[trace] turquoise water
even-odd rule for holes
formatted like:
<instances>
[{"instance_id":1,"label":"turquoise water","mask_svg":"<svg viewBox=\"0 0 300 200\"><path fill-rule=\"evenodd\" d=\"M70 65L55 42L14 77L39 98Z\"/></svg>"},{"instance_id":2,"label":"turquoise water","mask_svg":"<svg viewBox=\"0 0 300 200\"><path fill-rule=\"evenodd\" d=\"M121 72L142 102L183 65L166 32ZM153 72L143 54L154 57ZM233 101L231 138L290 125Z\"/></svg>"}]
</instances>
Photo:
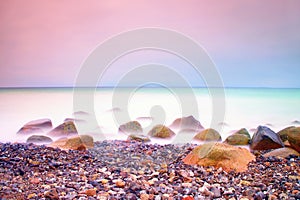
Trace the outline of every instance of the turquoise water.
<instances>
[{"instance_id":1,"label":"turquoise water","mask_svg":"<svg viewBox=\"0 0 300 200\"><path fill-rule=\"evenodd\" d=\"M297 125L294 121L300 121L300 89L275 89L237 88L217 89L195 88L191 89L185 88L123 88L115 90L111 88L99 88L95 90L81 89L80 96L82 105L75 105L78 101L73 99L76 98L72 88L28 88L26 89L0 89L0 141L18 141L22 139L16 137L16 132L26 123L32 120L43 118L50 118L55 126L59 125L66 118L73 117L74 112L80 110L89 112L91 118L95 117L97 123L78 124L79 130L96 135L102 135L97 139L123 139L124 137L117 133L118 126L121 124L131 120L139 120L146 132L154 125L160 123L167 125L171 124L173 120L179 117L191 115L195 116L202 124L205 128L212 127L218 129L225 138L228 135L234 130L244 127L250 130L254 129L259 125L267 125L275 131L277 131L284 127L292 125ZM88 91L92 91L92 97L87 95Z\"/></svg>"}]
</instances>

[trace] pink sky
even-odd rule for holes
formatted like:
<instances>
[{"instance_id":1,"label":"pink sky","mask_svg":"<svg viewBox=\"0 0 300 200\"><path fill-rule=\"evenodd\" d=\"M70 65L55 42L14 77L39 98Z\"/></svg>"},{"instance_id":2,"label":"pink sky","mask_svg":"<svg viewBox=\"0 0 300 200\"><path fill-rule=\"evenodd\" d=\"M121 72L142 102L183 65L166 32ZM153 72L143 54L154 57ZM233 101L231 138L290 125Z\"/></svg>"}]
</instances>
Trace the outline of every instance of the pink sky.
<instances>
[{"instance_id":1,"label":"pink sky","mask_svg":"<svg viewBox=\"0 0 300 200\"><path fill-rule=\"evenodd\" d=\"M0 51L0 87L41 86L72 86L83 61L95 47L109 37L124 31L142 27L158 27L176 30L193 38L207 49L220 71L226 86L252 86L254 77L256 86L267 86L300 87L300 82L298 76L300 69L300 1L294 0L248 0L244 1L236 0L182 1L142 1L138 0L130 1L102 1L40 0L29 0L25 1L12 0L1 2L0 13L1 36ZM239 75L244 78L232 80L232 74ZM256 74L268 74L267 78Z\"/></svg>"}]
</instances>

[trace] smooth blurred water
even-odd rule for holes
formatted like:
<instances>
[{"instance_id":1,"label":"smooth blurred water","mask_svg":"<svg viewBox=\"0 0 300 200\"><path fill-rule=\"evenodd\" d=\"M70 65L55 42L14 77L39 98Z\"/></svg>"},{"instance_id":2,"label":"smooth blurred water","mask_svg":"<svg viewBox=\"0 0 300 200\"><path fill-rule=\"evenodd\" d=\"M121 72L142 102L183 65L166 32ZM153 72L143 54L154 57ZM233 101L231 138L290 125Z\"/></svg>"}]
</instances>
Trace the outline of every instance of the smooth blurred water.
<instances>
[{"instance_id":1,"label":"smooth blurred water","mask_svg":"<svg viewBox=\"0 0 300 200\"><path fill-rule=\"evenodd\" d=\"M94 102L93 113L89 113L97 118L97 127L85 126L84 124L76 124L82 126L85 133L93 134L98 139L124 139L127 137L116 132L119 125L130 120L139 120L146 132L157 123L162 123L169 126L176 118L189 115L195 116L202 124L206 128L210 127L212 118L212 114L219 114L218 111L212 111L212 102L210 91L205 88L194 88L191 93L191 89L185 88L144 88L140 89L126 88L115 90L111 88L97 88L94 94ZM225 91L225 119L217 123L224 128L221 131L223 139L233 131L242 128L253 129L260 125L266 125L275 131L277 131L287 126L294 125L293 121L300 120L300 89L267 89L245 88L227 88ZM62 123L65 118L74 117L72 113L79 110L73 110L73 89L69 88L28 88L26 89L0 89L0 141L5 142L9 141L11 142L25 140L16 137L16 132L26 123L32 120L43 118L49 118L52 120L54 127ZM191 102L194 98L196 101L197 105ZM87 116L83 117L88 120Z\"/></svg>"}]
</instances>

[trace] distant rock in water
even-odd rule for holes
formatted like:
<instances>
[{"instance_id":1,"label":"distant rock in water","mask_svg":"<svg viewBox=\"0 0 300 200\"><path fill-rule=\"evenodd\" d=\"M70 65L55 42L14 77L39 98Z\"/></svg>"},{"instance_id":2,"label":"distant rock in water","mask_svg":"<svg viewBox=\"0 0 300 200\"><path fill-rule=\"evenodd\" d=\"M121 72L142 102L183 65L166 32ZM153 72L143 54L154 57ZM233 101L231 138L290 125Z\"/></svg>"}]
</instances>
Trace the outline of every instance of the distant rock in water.
<instances>
[{"instance_id":1,"label":"distant rock in water","mask_svg":"<svg viewBox=\"0 0 300 200\"><path fill-rule=\"evenodd\" d=\"M213 166L216 168L222 167L222 169L228 172L231 171L242 172L247 170L247 166L249 162L255 160L255 156L248 151L247 149L239 147L235 147L227 144L210 142L196 147L183 159L183 163L191 165L209 166Z\"/></svg>"},{"instance_id":2,"label":"distant rock in water","mask_svg":"<svg viewBox=\"0 0 300 200\"><path fill-rule=\"evenodd\" d=\"M121 132L127 134L138 134L143 133L143 130L141 124L137 121L131 121L129 122L128 122L119 126L119 132Z\"/></svg>"},{"instance_id":3,"label":"distant rock in water","mask_svg":"<svg viewBox=\"0 0 300 200\"><path fill-rule=\"evenodd\" d=\"M280 157L285 158L291 155L294 155L299 156L300 154L295 150L291 148L285 148L287 147L283 148L276 149L263 155L265 157L272 157L272 156L276 157Z\"/></svg>"},{"instance_id":4,"label":"distant rock in water","mask_svg":"<svg viewBox=\"0 0 300 200\"><path fill-rule=\"evenodd\" d=\"M73 121L67 121L62 124L58 126L49 132L48 135L54 137L70 137L68 136L78 135L78 133L75 125Z\"/></svg>"},{"instance_id":5,"label":"distant rock in water","mask_svg":"<svg viewBox=\"0 0 300 200\"><path fill-rule=\"evenodd\" d=\"M299 120L295 120L291 122L293 123L291 124L300 125L300 121Z\"/></svg>"},{"instance_id":6,"label":"distant rock in water","mask_svg":"<svg viewBox=\"0 0 300 200\"><path fill-rule=\"evenodd\" d=\"M81 150L85 150L89 148L93 148L94 146L94 142L93 137L92 137L88 135L79 135L81 136L76 136L68 138L62 138L57 140L49 145L51 147L57 147L63 149Z\"/></svg>"},{"instance_id":7,"label":"distant rock in water","mask_svg":"<svg viewBox=\"0 0 300 200\"><path fill-rule=\"evenodd\" d=\"M114 108L107 110L107 112L121 112L122 110L122 109L118 107L114 107Z\"/></svg>"},{"instance_id":8,"label":"distant rock in water","mask_svg":"<svg viewBox=\"0 0 300 200\"><path fill-rule=\"evenodd\" d=\"M234 133L236 134L231 135L226 138L225 143L232 145L248 145L250 141L250 138L245 135L241 134Z\"/></svg>"},{"instance_id":9,"label":"distant rock in water","mask_svg":"<svg viewBox=\"0 0 300 200\"><path fill-rule=\"evenodd\" d=\"M192 129L196 131L199 131L204 129L204 128L198 120L196 120L192 115L187 117L178 118L175 120L173 122L169 127L173 129L183 130L186 129Z\"/></svg>"},{"instance_id":10,"label":"distant rock in water","mask_svg":"<svg viewBox=\"0 0 300 200\"><path fill-rule=\"evenodd\" d=\"M273 131L267 127L263 126L259 126L253 136L252 139L250 147L253 150L264 150L275 149L284 147L284 145L278 134Z\"/></svg>"},{"instance_id":11,"label":"distant rock in water","mask_svg":"<svg viewBox=\"0 0 300 200\"><path fill-rule=\"evenodd\" d=\"M68 118L64 119L64 122L70 122L81 123L88 122L86 120L74 118Z\"/></svg>"},{"instance_id":12,"label":"distant rock in water","mask_svg":"<svg viewBox=\"0 0 300 200\"><path fill-rule=\"evenodd\" d=\"M243 128L239 130L234 133L235 134L243 135L249 138L250 140L251 138L251 137L248 131L246 130L248 129Z\"/></svg>"},{"instance_id":13,"label":"distant rock in water","mask_svg":"<svg viewBox=\"0 0 300 200\"><path fill-rule=\"evenodd\" d=\"M285 128L281 130L277 133L280 137L283 142L287 141L288 139L288 134L290 131L291 130L294 128L297 128L295 126L292 126Z\"/></svg>"},{"instance_id":14,"label":"distant rock in water","mask_svg":"<svg viewBox=\"0 0 300 200\"><path fill-rule=\"evenodd\" d=\"M29 137L26 142L27 143L43 144L48 144L53 142L53 140L49 137L42 135L33 135Z\"/></svg>"},{"instance_id":15,"label":"distant rock in water","mask_svg":"<svg viewBox=\"0 0 300 200\"><path fill-rule=\"evenodd\" d=\"M52 123L50 119L37 119L39 120L34 120L27 123L17 132L17 134L21 134L26 135L40 133L38 134L44 133L50 129L52 128Z\"/></svg>"},{"instance_id":16,"label":"distant rock in water","mask_svg":"<svg viewBox=\"0 0 300 200\"><path fill-rule=\"evenodd\" d=\"M130 134L127 139L127 140L131 140L129 141L133 140L141 142L150 142L150 138L148 136L136 134Z\"/></svg>"},{"instance_id":17,"label":"distant rock in water","mask_svg":"<svg viewBox=\"0 0 300 200\"><path fill-rule=\"evenodd\" d=\"M170 128L169 128L163 125L158 125L154 126L149 132L148 135L152 137L161 138L170 138L176 135L175 134Z\"/></svg>"},{"instance_id":18,"label":"distant rock in water","mask_svg":"<svg viewBox=\"0 0 300 200\"><path fill-rule=\"evenodd\" d=\"M139 117L135 119L137 120L140 121L138 120L145 121L153 121L153 117Z\"/></svg>"},{"instance_id":19,"label":"distant rock in water","mask_svg":"<svg viewBox=\"0 0 300 200\"><path fill-rule=\"evenodd\" d=\"M202 141L220 141L222 140L221 136L218 131L214 130L216 129L208 128L210 129L206 129L200 132L194 136L194 139Z\"/></svg>"},{"instance_id":20,"label":"distant rock in water","mask_svg":"<svg viewBox=\"0 0 300 200\"><path fill-rule=\"evenodd\" d=\"M86 116L90 114L84 111L77 111L73 113L73 116Z\"/></svg>"},{"instance_id":21,"label":"distant rock in water","mask_svg":"<svg viewBox=\"0 0 300 200\"><path fill-rule=\"evenodd\" d=\"M290 143L291 147L298 151L299 153L300 151L300 127L297 127L290 129L288 133L288 142Z\"/></svg>"}]
</instances>

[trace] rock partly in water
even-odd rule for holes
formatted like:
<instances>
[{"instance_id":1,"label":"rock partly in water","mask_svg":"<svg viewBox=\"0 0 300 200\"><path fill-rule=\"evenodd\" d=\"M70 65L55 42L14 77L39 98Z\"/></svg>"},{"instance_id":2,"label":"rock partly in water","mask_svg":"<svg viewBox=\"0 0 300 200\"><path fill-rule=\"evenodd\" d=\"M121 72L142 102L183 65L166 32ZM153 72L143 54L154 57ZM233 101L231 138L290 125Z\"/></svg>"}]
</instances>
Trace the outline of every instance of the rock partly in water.
<instances>
[{"instance_id":1,"label":"rock partly in water","mask_svg":"<svg viewBox=\"0 0 300 200\"><path fill-rule=\"evenodd\" d=\"M225 141L225 143L232 145L248 145L250 141L250 138L245 135L241 134L235 134L228 136Z\"/></svg>"},{"instance_id":2,"label":"rock partly in water","mask_svg":"<svg viewBox=\"0 0 300 200\"><path fill-rule=\"evenodd\" d=\"M222 140L221 136L218 131L214 130L216 129L208 128L210 129L206 129L200 132L194 136L194 139L202 141L220 141Z\"/></svg>"},{"instance_id":3,"label":"rock partly in water","mask_svg":"<svg viewBox=\"0 0 300 200\"><path fill-rule=\"evenodd\" d=\"M283 142L287 141L288 137L288 133L289 133L291 129L296 128L295 126L291 126L286 128L285 128L281 130L277 133L280 137Z\"/></svg>"},{"instance_id":4,"label":"rock partly in water","mask_svg":"<svg viewBox=\"0 0 300 200\"><path fill-rule=\"evenodd\" d=\"M288 142L290 143L291 147L298 151L299 153L300 151L300 127L296 127L294 128L289 130L288 135Z\"/></svg>"},{"instance_id":5,"label":"rock partly in water","mask_svg":"<svg viewBox=\"0 0 300 200\"><path fill-rule=\"evenodd\" d=\"M53 147L57 147L63 149L81 150L85 150L89 148L93 148L94 146L94 142L93 137L92 137L88 135L79 135L81 136L76 136L69 138L62 138L50 144L49 146Z\"/></svg>"},{"instance_id":6,"label":"rock partly in water","mask_svg":"<svg viewBox=\"0 0 300 200\"><path fill-rule=\"evenodd\" d=\"M133 140L141 142L150 142L150 138L148 136L136 134L130 134L127 139L127 140L131 140L129 141Z\"/></svg>"},{"instance_id":7,"label":"rock partly in water","mask_svg":"<svg viewBox=\"0 0 300 200\"><path fill-rule=\"evenodd\" d=\"M247 170L247 166L249 162L255 160L255 156L248 151L247 149L239 147L235 147L227 144L221 143L216 143L210 142L212 143L207 143L197 147L192 150L183 160L184 164L194 165L209 166L213 166L217 168L221 167L227 172L231 171L242 172Z\"/></svg>"},{"instance_id":8,"label":"rock partly in water","mask_svg":"<svg viewBox=\"0 0 300 200\"><path fill-rule=\"evenodd\" d=\"M291 155L294 155L299 156L300 154L295 150L291 148L285 148L287 147L283 148L276 149L263 155L265 157L270 157L272 156L285 158Z\"/></svg>"},{"instance_id":9,"label":"rock partly in water","mask_svg":"<svg viewBox=\"0 0 300 200\"><path fill-rule=\"evenodd\" d=\"M149 136L159 138L170 138L174 136L175 134L171 129L163 125L157 125L151 129L148 134Z\"/></svg>"},{"instance_id":10,"label":"rock partly in water","mask_svg":"<svg viewBox=\"0 0 300 200\"><path fill-rule=\"evenodd\" d=\"M253 150L264 150L275 149L284 147L284 145L278 134L273 131L267 127L263 126L259 126L253 136L251 142L250 148Z\"/></svg>"},{"instance_id":11,"label":"rock partly in water","mask_svg":"<svg viewBox=\"0 0 300 200\"><path fill-rule=\"evenodd\" d=\"M197 120L191 115L191 116L186 117L178 118L175 120L173 122L169 127L173 129L183 130L187 129L191 130L190 129L197 131L197 132L204 129L204 128L201 123Z\"/></svg>"},{"instance_id":12,"label":"rock partly in water","mask_svg":"<svg viewBox=\"0 0 300 200\"><path fill-rule=\"evenodd\" d=\"M17 134L21 134L25 135L39 133L39 134L44 133L50 129L52 128L52 123L50 119L37 119L39 120L34 120L27 123L17 132Z\"/></svg>"},{"instance_id":13,"label":"rock partly in water","mask_svg":"<svg viewBox=\"0 0 300 200\"><path fill-rule=\"evenodd\" d=\"M33 135L29 137L26 142L27 143L43 144L48 144L53 142L53 140L49 137L42 135Z\"/></svg>"},{"instance_id":14,"label":"rock partly in water","mask_svg":"<svg viewBox=\"0 0 300 200\"><path fill-rule=\"evenodd\" d=\"M243 128L239 130L234 133L235 134L245 135L246 136L250 139L251 139L251 137L248 131L246 130L248 129Z\"/></svg>"},{"instance_id":15,"label":"rock partly in water","mask_svg":"<svg viewBox=\"0 0 300 200\"><path fill-rule=\"evenodd\" d=\"M131 121L129 122L128 122L119 126L119 132L121 132L127 134L139 134L143 132L143 130L141 124L137 121Z\"/></svg>"},{"instance_id":16,"label":"rock partly in water","mask_svg":"<svg viewBox=\"0 0 300 200\"><path fill-rule=\"evenodd\" d=\"M48 135L54 137L67 137L71 136L78 135L78 133L75 125L73 121L67 121L62 124L58 126L49 132Z\"/></svg>"}]
</instances>

